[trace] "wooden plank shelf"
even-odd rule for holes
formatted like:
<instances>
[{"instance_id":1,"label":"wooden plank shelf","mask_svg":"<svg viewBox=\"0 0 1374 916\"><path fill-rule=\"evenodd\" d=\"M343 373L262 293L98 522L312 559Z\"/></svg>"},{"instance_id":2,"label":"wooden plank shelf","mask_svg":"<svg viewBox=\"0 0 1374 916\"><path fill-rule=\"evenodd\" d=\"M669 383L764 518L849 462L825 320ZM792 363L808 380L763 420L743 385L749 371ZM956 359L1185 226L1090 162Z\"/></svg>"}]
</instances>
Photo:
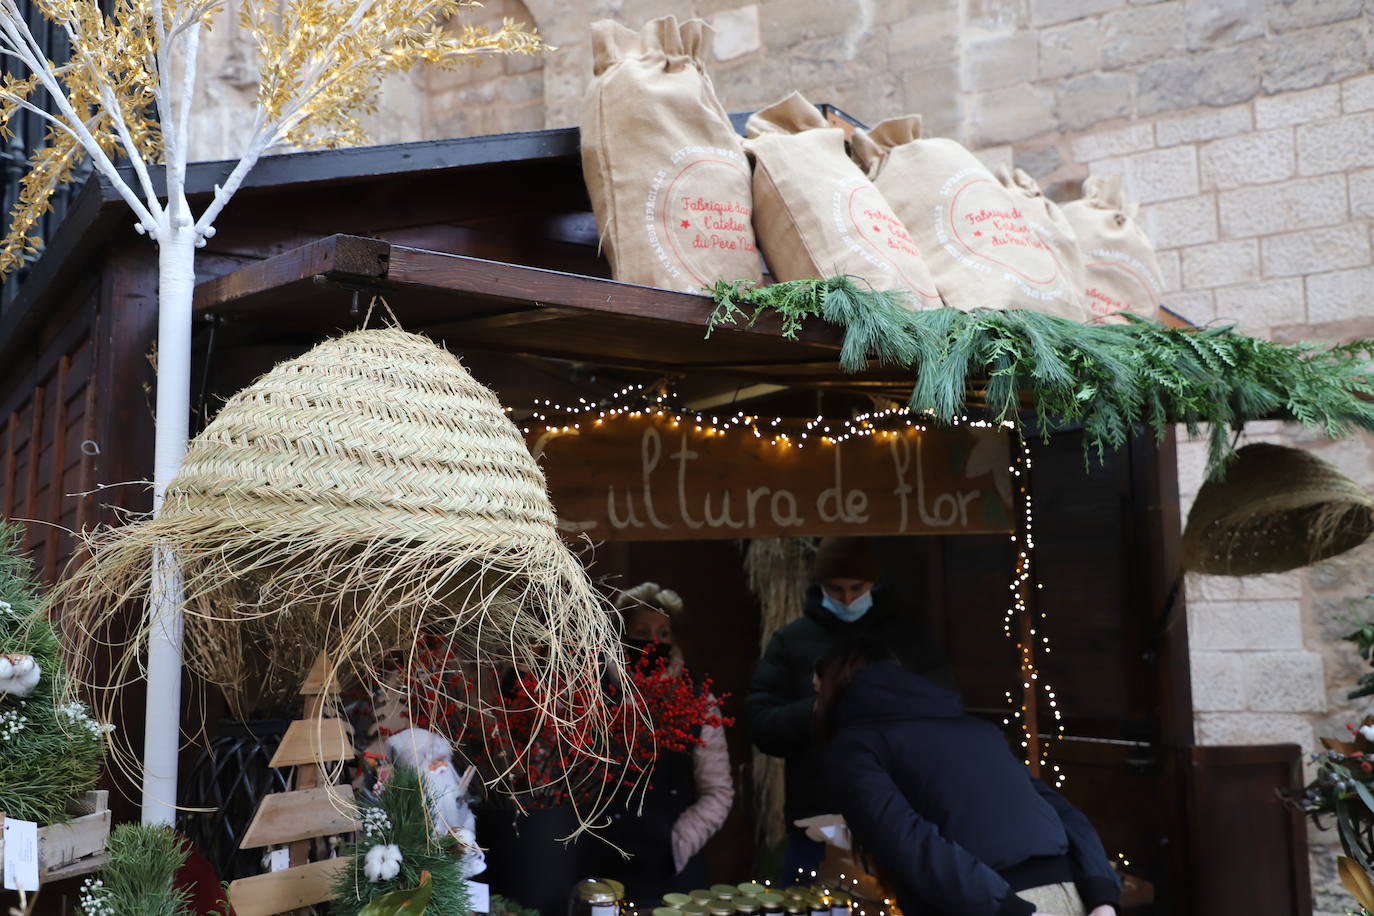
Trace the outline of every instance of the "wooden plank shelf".
<instances>
[{"instance_id":1,"label":"wooden plank shelf","mask_svg":"<svg viewBox=\"0 0 1374 916\"><path fill-rule=\"evenodd\" d=\"M274 768L320 763L334 763L354 759L355 753L345 722L338 718L296 720L290 724L269 765Z\"/></svg>"},{"instance_id":2,"label":"wooden plank shelf","mask_svg":"<svg viewBox=\"0 0 1374 916\"><path fill-rule=\"evenodd\" d=\"M351 813L354 808L354 791L351 785L333 785L272 794L265 797L240 843L240 848L256 848L279 845L319 836L355 832L359 826Z\"/></svg>"},{"instance_id":3,"label":"wooden plank shelf","mask_svg":"<svg viewBox=\"0 0 1374 916\"><path fill-rule=\"evenodd\" d=\"M230 884L230 897L236 916L271 916L291 910L325 902L333 897L332 888L338 876L345 868L349 860L341 857L310 863L237 880Z\"/></svg>"}]
</instances>

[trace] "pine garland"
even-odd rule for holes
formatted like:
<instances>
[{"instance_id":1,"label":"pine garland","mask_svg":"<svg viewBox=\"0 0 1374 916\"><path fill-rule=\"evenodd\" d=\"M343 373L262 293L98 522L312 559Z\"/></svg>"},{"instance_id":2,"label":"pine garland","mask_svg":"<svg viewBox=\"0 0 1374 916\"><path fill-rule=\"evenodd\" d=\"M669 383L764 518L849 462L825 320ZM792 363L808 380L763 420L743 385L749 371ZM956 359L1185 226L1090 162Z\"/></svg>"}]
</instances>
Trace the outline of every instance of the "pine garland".
<instances>
[{"instance_id":1,"label":"pine garland","mask_svg":"<svg viewBox=\"0 0 1374 916\"><path fill-rule=\"evenodd\" d=\"M839 365L851 373L865 368L870 355L881 363L914 369L915 379L909 406L943 419L965 414L969 387L982 386L990 420L1020 423L1024 397L1043 431L1063 422L1082 424L1085 451L1098 457L1125 444L1134 428L1144 425L1161 437L1170 425L1183 424L1194 437L1209 426L1209 473L1217 474L1234 453L1231 434L1255 419L1289 419L1336 439L1357 429L1374 430L1374 339L1339 346L1283 345L1236 333L1230 326L1178 329L1130 316L1125 324L1092 326L1027 310L909 310L903 293L863 289L846 276L760 286L744 281L718 282L712 291L717 304L708 325L753 324L769 310L782 316L782 334L792 340L808 321L818 318L845 329Z\"/></svg>"},{"instance_id":2,"label":"pine garland","mask_svg":"<svg viewBox=\"0 0 1374 916\"><path fill-rule=\"evenodd\" d=\"M65 680L57 634L39 605L31 564L21 555L23 531L17 524L0 524L0 654L30 654L43 672L36 688L26 697L0 693L0 810L13 817L45 824L67 821L66 804L96 786L105 747L106 728L91 718L84 704L64 700Z\"/></svg>"}]
</instances>

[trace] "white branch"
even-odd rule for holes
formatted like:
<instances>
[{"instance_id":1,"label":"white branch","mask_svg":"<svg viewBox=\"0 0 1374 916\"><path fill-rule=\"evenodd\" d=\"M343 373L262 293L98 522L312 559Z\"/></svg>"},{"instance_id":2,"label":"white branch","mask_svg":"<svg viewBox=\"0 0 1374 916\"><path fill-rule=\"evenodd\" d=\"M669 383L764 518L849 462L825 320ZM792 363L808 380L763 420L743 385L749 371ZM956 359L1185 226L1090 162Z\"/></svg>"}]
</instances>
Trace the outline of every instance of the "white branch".
<instances>
[{"instance_id":1,"label":"white branch","mask_svg":"<svg viewBox=\"0 0 1374 916\"><path fill-rule=\"evenodd\" d=\"M141 185L149 211L156 215L161 208L142 154L129 133L123 110L106 75L95 65L70 23L65 23L64 28L68 36L71 47L76 52L99 89L102 102Z\"/></svg>"},{"instance_id":2,"label":"white branch","mask_svg":"<svg viewBox=\"0 0 1374 916\"><path fill-rule=\"evenodd\" d=\"M214 221L262 155L270 146L274 140L278 125L274 125L271 131L264 130L263 119L263 111L259 109L256 116L248 147L222 186L217 185L214 190L214 196L195 225L195 232L203 238L213 234L213 225Z\"/></svg>"},{"instance_id":3,"label":"white branch","mask_svg":"<svg viewBox=\"0 0 1374 916\"><path fill-rule=\"evenodd\" d=\"M189 155L189 125L195 87L198 52L201 32L201 20L196 18L186 40L187 45L184 64L180 109L177 113L175 128L177 133L177 148L183 151L178 170L177 182L179 190L184 191L186 162ZM164 130L170 129L170 124Z\"/></svg>"},{"instance_id":4,"label":"white branch","mask_svg":"<svg viewBox=\"0 0 1374 916\"><path fill-rule=\"evenodd\" d=\"M150 230L156 225L157 220L119 173L77 113L30 32L26 23L11 0L5 0L0 6L0 30L9 41L10 47L17 53L52 97L66 125L91 158L94 165L134 211L141 224Z\"/></svg>"}]
</instances>

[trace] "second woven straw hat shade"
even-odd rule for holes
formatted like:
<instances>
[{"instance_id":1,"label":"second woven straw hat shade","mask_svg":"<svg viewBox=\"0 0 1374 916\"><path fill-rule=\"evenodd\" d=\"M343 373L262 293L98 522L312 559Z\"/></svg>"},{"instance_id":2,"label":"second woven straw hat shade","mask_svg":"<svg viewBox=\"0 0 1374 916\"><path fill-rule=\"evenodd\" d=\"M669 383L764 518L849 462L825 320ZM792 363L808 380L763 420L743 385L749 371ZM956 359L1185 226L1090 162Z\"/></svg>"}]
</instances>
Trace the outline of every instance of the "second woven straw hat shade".
<instances>
[{"instance_id":1,"label":"second woven straw hat shade","mask_svg":"<svg viewBox=\"0 0 1374 916\"><path fill-rule=\"evenodd\" d=\"M1308 451L1259 442L1240 448L1222 478L1204 483L1190 512L1183 538L1184 565L1189 571L1215 575L1244 576L1281 572L1316 563L1359 546L1374 533L1374 497L1332 465Z\"/></svg>"},{"instance_id":2,"label":"second woven straw hat shade","mask_svg":"<svg viewBox=\"0 0 1374 916\"><path fill-rule=\"evenodd\" d=\"M494 395L474 380L457 358L429 340L394 328L346 333L278 366L232 398L194 441L156 519L104 530L91 537L88 559L53 597L88 651L117 618L142 620L154 550L168 548L183 571L186 595L185 663L194 673L222 689L239 715L294 693L316 654L326 652L342 681L376 686L382 656L410 651L421 633L442 635L461 660L486 669L514 664L547 684L591 687L607 662L621 657L609 613L576 557L560 539L542 473ZM115 684L135 673L148 636L146 625L115 645ZM604 710L588 709L578 715L595 718ZM456 700L481 706L481 698L461 697Z\"/></svg>"}]
</instances>

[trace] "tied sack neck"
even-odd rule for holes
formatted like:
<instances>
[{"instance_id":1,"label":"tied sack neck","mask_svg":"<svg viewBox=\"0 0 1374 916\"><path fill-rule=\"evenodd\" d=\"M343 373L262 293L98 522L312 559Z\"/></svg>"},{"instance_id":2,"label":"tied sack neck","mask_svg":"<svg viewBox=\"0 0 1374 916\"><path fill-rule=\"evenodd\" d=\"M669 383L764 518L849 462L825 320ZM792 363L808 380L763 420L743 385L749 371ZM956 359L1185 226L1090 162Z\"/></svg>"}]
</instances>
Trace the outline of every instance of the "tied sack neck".
<instances>
[{"instance_id":1,"label":"tied sack neck","mask_svg":"<svg viewBox=\"0 0 1374 916\"><path fill-rule=\"evenodd\" d=\"M710 26L702 20L694 19L679 23L673 15L647 22L640 31L635 31L612 20L599 20L591 25L591 34L595 75L600 76L608 69L621 61L633 58L661 62L666 71L671 72L690 66L703 71L701 52L711 32Z\"/></svg>"},{"instance_id":2,"label":"tied sack neck","mask_svg":"<svg viewBox=\"0 0 1374 916\"><path fill-rule=\"evenodd\" d=\"M874 180L878 177L894 149L922 138L923 122L918 114L884 120L869 130L857 129L851 137L851 146L854 159L869 178Z\"/></svg>"}]
</instances>

